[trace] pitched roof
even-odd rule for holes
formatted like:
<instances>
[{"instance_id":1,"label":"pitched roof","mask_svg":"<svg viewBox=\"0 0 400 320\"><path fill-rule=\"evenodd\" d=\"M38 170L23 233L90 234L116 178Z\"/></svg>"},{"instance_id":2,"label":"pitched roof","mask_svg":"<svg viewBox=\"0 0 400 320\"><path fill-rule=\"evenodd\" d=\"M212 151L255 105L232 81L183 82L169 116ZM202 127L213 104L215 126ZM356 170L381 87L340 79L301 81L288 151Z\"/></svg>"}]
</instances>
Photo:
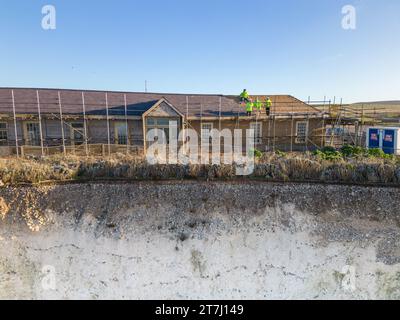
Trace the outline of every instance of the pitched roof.
<instances>
[{"instance_id":1,"label":"pitched roof","mask_svg":"<svg viewBox=\"0 0 400 320\"><path fill-rule=\"evenodd\" d=\"M245 114L245 109L240 103L239 99L233 96L198 94L194 95L178 94L144 93L93 91L87 90L43 89L0 88L0 114L11 114L13 111L11 90L14 90L16 110L17 114L38 114L37 93L35 92L39 92L41 114L59 114L59 104L58 93L60 92L62 109L64 114L82 114L83 110L82 103L82 92L84 93L85 103L85 108L88 115L106 115L106 93L107 93L109 112L110 115L125 115L125 110L124 95L126 95L128 110L128 115L135 116L140 116L152 107L160 99L164 98L183 114L187 114L191 117L218 117L220 113L219 105L221 100L221 116L231 117ZM273 103L272 113L320 113L318 110L289 95L269 95ZM259 96L263 102L267 96Z\"/></svg>"},{"instance_id":2,"label":"pitched roof","mask_svg":"<svg viewBox=\"0 0 400 320\"><path fill-rule=\"evenodd\" d=\"M276 109L276 113L315 113L315 112L319 113L320 111L308 104L292 96L286 95L270 95L272 96L264 95L250 97L254 99L258 99L263 102L269 97Z\"/></svg>"}]
</instances>

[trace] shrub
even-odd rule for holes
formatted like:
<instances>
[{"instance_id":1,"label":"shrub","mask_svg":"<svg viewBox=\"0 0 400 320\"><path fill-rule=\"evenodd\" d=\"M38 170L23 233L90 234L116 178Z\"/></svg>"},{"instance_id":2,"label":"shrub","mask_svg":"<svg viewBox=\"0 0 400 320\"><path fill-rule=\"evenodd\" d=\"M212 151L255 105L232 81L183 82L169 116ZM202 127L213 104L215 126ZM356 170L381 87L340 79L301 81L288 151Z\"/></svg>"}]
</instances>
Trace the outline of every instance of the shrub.
<instances>
[{"instance_id":1,"label":"shrub","mask_svg":"<svg viewBox=\"0 0 400 320\"><path fill-rule=\"evenodd\" d=\"M278 150L276 150L275 153L278 157L286 157L287 154L285 152Z\"/></svg>"},{"instance_id":2,"label":"shrub","mask_svg":"<svg viewBox=\"0 0 400 320\"><path fill-rule=\"evenodd\" d=\"M372 149L368 149L367 153L369 157L385 159L394 159L395 157L394 155L390 155L385 153L382 149L376 148L370 148Z\"/></svg>"},{"instance_id":3,"label":"shrub","mask_svg":"<svg viewBox=\"0 0 400 320\"><path fill-rule=\"evenodd\" d=\"M393 155L389 155L385 153L382 149L378 148L374 148L368 149L357 146L348 145L344 145L340 150L344 157L366 157L370 158L385 159L394 160L397 158Z\"/></svg>"},{"instance_id":4,"label":"shrub","mask_svg":"<svg viewBox=\"0 0 400 320\"><path fill-rule=\"evenodd\" d=\"M342 153L331 147L326 147L322 149L315 151L314 154L317 158L328 161L338 161L343 160L343 156Z\"/></svg>"},{"instance_id":5,"label":"shrub","mask_svg":"<svg viewBox=\"0 0 400 320\"><path fill-rule=\"evenodd\" d=\"M362 147L349 145L347 144L348 145L344 145L340 150L341 153L346 157L353 157L364 156L366 155L368 151Z\"/></svg>"},{"instance_id":6,"label":"shrub","mask_svg":"<svg viewBox=\"0 0 400 320\"><path fill-rule=\"evenodd\" d=\"M250 149L250 156L253 156L253 154L255 158L260 159L263 155L263 154L260 150L256 149L252 149L251 151Z\"/></svg>"},{"instance_id":7,"label":"shrub","mask_svg":"<svg viewBox=\"0 0 400 320\"><path fill-rule=\"evenodd\" d=\"M336 151L337 150L333 147L329 146L324 146L326 147L323 147L320 151L324 153L335 153Z\"/></svg>"}]
</instances>

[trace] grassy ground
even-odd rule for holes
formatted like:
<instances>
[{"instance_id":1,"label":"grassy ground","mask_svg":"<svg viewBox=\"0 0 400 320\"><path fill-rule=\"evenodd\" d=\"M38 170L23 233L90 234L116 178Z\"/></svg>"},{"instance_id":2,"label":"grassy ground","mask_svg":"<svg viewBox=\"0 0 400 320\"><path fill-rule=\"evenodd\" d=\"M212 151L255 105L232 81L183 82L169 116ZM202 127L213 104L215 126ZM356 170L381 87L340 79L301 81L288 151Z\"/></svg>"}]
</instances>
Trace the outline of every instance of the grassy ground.
<instances>
[{"instance_id":1,"label":"grassy ground","mask_svg":"<svg viewBox=\"0 0 400 320\"><path fill-rule=\"evenodd\" d=\"M65 157L60 155L41 159L20 159L12 158L0 160L0 185L16 185L22 183L37 183L47 181L89 180L102 179L162 180L176 179L190 179L227 180L241 178L236 176L235 165L149 165L144 159L122 155L118 155L108 158ZM371 152L371 154L361 151L355 154L347 151L342 152L328 149L313 154L307 153L299 153L285 154L280 152L274 153L258 154L253 174L242 179L253 179L271 181L310 181L354 183L400 184L400 160L396 157L390 157L377 153Z\"/></svg>"}]
</instances>

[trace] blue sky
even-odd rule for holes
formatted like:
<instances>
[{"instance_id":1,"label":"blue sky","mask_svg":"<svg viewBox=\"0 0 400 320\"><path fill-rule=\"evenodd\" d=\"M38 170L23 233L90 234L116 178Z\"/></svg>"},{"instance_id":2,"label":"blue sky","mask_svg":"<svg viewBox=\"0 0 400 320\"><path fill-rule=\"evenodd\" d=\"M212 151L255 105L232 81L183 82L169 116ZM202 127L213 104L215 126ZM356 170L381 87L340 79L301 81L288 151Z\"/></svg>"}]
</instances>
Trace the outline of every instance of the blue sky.
<instances>
[{"instance_id":1,"label":"blue sky","mask_svg":"<svg viewBox=\"0 0 400 320\"><path fill-rule=\"evenodd\" d=\"M252 0L244 1L222 0L159 0L69 1L1 0L0 18L0 86L69 88L143 91L147 79L149 91L160 92L238 94L244 88L255 94L292 94L302 99L320 100L324 97L342 97L346 102L400 99L400 0ZM57 16L57 30L46 31L41 28L42 7L48 4L55 5ZM341 26L343 6L350 4L356 8L357 25L355 30L344 30Z\"/></svg>"}]
</instances>

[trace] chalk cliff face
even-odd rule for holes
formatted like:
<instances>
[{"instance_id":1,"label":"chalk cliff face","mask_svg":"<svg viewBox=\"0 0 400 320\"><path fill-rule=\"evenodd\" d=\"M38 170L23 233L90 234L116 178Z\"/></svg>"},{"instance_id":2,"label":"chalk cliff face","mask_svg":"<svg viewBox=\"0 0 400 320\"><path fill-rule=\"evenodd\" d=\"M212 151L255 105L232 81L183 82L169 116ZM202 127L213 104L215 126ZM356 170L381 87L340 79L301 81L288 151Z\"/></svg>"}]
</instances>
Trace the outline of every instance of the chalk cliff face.
<instances>
[{"instance_id":1,"label":"chalk cliff face","mask_svg":"<svg viewBox=\"0 0 400 320\"><path fill-rule=\"evenodd\" d=\"M165 183L144 182L131 184L84 184L10 188L0 188L0 298L59 299L184 299L191 298L214 299L262 299L266 298L299 299L329 298L348 299L400 299L400 189L298 184L177 182Z\"/></svg>"}]
</instances>

